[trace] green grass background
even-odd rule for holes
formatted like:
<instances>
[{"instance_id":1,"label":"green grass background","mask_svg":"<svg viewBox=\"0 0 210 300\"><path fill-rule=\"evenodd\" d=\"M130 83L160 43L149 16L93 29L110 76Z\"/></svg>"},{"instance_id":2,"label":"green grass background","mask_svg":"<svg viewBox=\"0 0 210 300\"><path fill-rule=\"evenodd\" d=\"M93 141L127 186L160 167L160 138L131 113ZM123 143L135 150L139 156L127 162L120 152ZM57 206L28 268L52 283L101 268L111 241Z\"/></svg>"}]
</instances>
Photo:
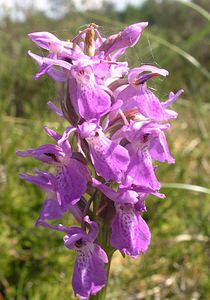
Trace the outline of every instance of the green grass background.
<instances>
[{"instance_id":1,"label":"green grass background","mask_svg":"<svg viewBox=\"0 0 210 300\"><path fill-rule=\"evenodd\" d=\"M145 63L150 63L169 70L170 74L169 78L153 80L150 85L161 99L166 99L168 92L182 88L186 91L181 98L173 107L179 114L178 120L172 122L172 127L167 136L171 151L176 160L176 165L160 164L157 175L163 186L161 191L167 195L167 199L148 198L148 211L145 216L152 233L152 242L148 252L135 260L124 258L118 253L114 255L111 271L107 299L152 299L210 299L210 186L209 182L210 168L210 98L210 5L209 1L186 2L182 1L163 1L159 3L153 0L148 0L140 7L128 6L126 10L120 13L114 11L112 6L105 4L102 11L76 12L72 7L61 19L51 19L39 11L24 11L26 17L25 21L17 22L6 16L0 23L0 144L0 299L60 300L73 299L71 284L71 277L75 256L63 246L61 233L52 232L40 227L34 227L44 196L38 188L19 179L18 173L40 168L40 164L30 159L24 159L15 155L16 149L24 149L51 142L42 130L44 124L61 132L64 127L61 120L52 113L46 105L47 100L59 101L58 89L49 78L45 77L36 82L31 79L37 68L27 55L28 48L42 55L42 50L35 47L27 37L27 33L35 31L49 31L64 39L71 39L82 25L92 22L99 24L103 35L111 34L134 22L149 20L150 26L145 31L138 45L128 51L125 58L132 67Z\"/></svg>"}]
</instances>

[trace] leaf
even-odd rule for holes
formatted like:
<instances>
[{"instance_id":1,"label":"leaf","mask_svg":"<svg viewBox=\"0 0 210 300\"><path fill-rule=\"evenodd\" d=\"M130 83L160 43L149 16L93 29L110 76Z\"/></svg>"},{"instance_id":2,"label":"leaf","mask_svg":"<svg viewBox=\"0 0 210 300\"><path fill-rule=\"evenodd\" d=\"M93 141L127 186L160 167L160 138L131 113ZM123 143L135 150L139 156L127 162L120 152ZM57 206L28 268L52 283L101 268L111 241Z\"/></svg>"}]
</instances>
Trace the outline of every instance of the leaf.
<instances>
[{"instance_id":1,"label":"leaf","mask_svg":"<svg viewBox=\"0 0 210 300\"><path fill-rule=\"evenodd\" d=\"M181 183L161 183L161 185L163 188L180 189L187 190L189 191L202 193L209 194L210 196L210 189L208 188L196 185Z\"/></svg>"}]
</instances>

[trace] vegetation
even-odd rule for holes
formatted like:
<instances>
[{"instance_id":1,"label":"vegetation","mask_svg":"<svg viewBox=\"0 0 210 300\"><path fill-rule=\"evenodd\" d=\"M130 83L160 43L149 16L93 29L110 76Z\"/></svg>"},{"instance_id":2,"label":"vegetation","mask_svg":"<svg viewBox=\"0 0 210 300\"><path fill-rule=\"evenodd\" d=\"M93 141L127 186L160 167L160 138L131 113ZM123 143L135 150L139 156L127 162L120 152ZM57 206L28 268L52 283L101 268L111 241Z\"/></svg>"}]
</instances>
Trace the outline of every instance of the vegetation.
<instances>
[{"instance_id":1,"label":"vegetation","mask_svg":"<svg viewBox=\"0 0 210 300\"><path fill-rule=\"evenodd\" d=\"M155 89L157 83L163 87L159 97L164 100L170 90L177 91L180 87L185 90L184 96L174 105L174 109L179 112L179 117L168 136L171 151L176 160L176 166L161 165L158 177L162 179L163 187L161 191L168 196L164 200L153 197L149 198L147 220L152 232L152 243L148 252L135 261L122 257L117 252L114 256L108 293L108 299L113 300L123 297L128 300L143 299L210 299L210 226L210 188L209 184L210 168L210 124L209 120L210 106L209 98L210 90L210 58L209 49L210 27L210 2L206 0L198 0L187 3L183 1L162 1L148 0L138 7L128 6L124 12L116 12L111 5L105 4L102 11L77 12L71 5L71 10L65 5L53 19L41 12L34 10L23 11L25 18L18 21L4 15L0 22L0 59L1 63L0 74L0 134L1 138L0 151L0 278L0 299L35 300L73 299L70 281L74 258L74 254L63 247L62 234L34 227L44 195L37 188L18 179L18 173L41 166L32 160L16 157L15 150L35 147L50 141L41 129L45 124L61 132L63 127L58 118L46 107L46 102L51 99L59 100L59 86L55 89L50 79L43 77L37 83L31 79L38 67L27 56L27 49L37 51L27 37L27 33L37 31L49 31L64 39L70 39L82 24L94 22L100 25L105 33L114 33L127 24L147 20L151 23L137 46L130 50L127 58L132 66L143 63L151 63L167 69L172 75L165 79L154 79L150 84Z\"/></svg>"}]
</instances>

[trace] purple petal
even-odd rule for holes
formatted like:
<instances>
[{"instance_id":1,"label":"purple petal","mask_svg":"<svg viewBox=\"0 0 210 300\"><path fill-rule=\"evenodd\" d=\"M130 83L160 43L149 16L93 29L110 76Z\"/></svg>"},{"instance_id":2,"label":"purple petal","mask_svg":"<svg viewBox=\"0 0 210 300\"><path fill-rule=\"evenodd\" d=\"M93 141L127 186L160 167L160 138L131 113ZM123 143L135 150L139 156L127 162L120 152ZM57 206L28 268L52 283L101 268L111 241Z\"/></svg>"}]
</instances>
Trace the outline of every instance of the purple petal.
<instances>
[{"instance_id":1,"label":"purple petal","mask_svg":"<svg viewBox=\"0 0 210 300\"><path fill-rule=\"evenodd\" d=\"M118 50L113 54L111 56L112 61L116 61L118 58L124 54L127 48L127 47L123 48L122 48Z\"/></svg>"},{"instance_id":2,"label":"purple petal","mask_svg":"<svg viewBox=\"0 0 210 300\"><path fill-rule=\"evenodd\" d=\"M90 225L90 229L88 233L88 238L89 236L90 241L95 241L95 240L97 237L99 231L98 224L96 222L92 221L90 221L89 216L85 216L87 217L84 217L84 221Z\"/></svg>"},{"instance_id":3,"label":"purple petal","mask_svg":"<svg viewBox=\"0 0 210 300\"><path fill-rule=\"evenodd\" d=\"M127 27L119 33L111 36L106 39L102 44L98 50L98 52L103 51L104 51L105 55L106 56L107 56L112 52L120 49L123 48L133 47L138 41L140 37L142 32L144 29L148 24L147 22L141 22L143 23L138 23L131 25Z\"/></svg>"},{"instance_id":4,"label":"purple petal","mask_svg":"<svg viewBox=\"0 0 210 300\"><path fill-rule=\"evenodd\" d=\"M42 189L46 191L47 190L54 190L54 179L55 179L53 175L49 173L39 172L37 172L37 175L21 174L19 174L19 176L20 178L29 182L37 185L42 188Z\"/></svg>"},{"instance_id":5,"label":"purple petal","mask_svg":"<svg viewBox=\"0 0 210 300\"><path fill-rule=\"evenodd\" d=\"M87 249L81 249L80 252L77 252L77 257L76 261L72 280L72 284L75 294L80 296L80 299L88 299L90 295L94 295L104 287L106 283L106 275L104 267L104 262L107 262L107 257L104 251L98 245L94 244L90 248L94 247L91 252L87 245Z\"/></svg>"},{"instance_id":6,"label":"purple petal","mask_svg":"<svg viewBox=\"0 0 210 300\"><path fill-rule=\"evenodd\" d=\"M52 76L52 79L59 82L63 82L67 80L67 76L66 72L59 70L55 69L57 68L51 67L47 69L46 72L51 78Z\"/></svg>"},{"instance_id":7,"label":"purple petal","mask_svg":"<svg viewBox=\"0 0 210 300\"><path fill-rule=\"evenodd\" d=\"M54 230L63 232L69 235L66 236L66 241L68 238L68 240L72 237L73 240L78 240L87 235L85 233L81 228L77 227L68 227L64 226L61 224L57 225L53 225L49 224L46 222L40 219L38 219L36 223L37 226L41 226Z\"/></svg>"},{"instance_id":8,"label":"purple petal","mask_svg":"<svg viewBox=\"0 0 210 300\"><path fill-rule=\"evenodd\" d=\"M163 102L162 105L165 109L166 108L175 102L178 98L184 91L185 90L181 89L175 94L172 92L170 92L169 96L167 101Z\"/></svg>"},{"instance_id":9,"label":"purple petal","mask_svg":"<svg viewBox=\"0 0 210 300\"><path fill-rule=\"evenodd\" d=\"M129 188L122 188L117 190L119 191L115 191L111 188L101 183L97 180L96 179L92 179L92 185L100 190L110 199L116 203L136 203L138 200L138 194L137 192L133 190L129 190Z\"/></svg>"},{"instance_id":10,"label":"purple petal","mask_svg":"<svg viewBox=\"0 0 210 300\"><path fill-rule=\"evenodd\" d=\"M51 53L55 54L58 57L68 57L73 59L77 59L82 57L86 59L87 56L83 54L79 46L73 44L73 43L60 40L55 36L52 34L48 32L38 32L34 33L31 33L28 35L32 40L34 42L39 46L47 50Z\"/></svg>"},{"instance_id":11,"label":"purple petal","mask_svg":"<svg viewBox=\"0 0 210 300\"><path fill-rule=\"evenodd\" d=\"M176 119L178 115L178 113L172 110L166 109L165 110L165 116L167 120L172 119Z\"/></svg>"},{"instance_id":12,"label":"purple petal","mask_svg":"<svg viewBox=\"0 0 210 300\"><path fill-rule=\"evenodd\" d=\"M68 205L68 204L73 205L74 205L79 201L81 197L85 192L87 188L87 178L89 175L87 168L80 162L74 159L70 159L68 164L63 166L61 171L57 174L56 178L57 194L60 204L62 203Z\"/></svg>"},{"instance_id":13,"label":"purple petal","mask_svg":"<svg viewBox=\"0 0 210 300\"><path fill-rule=\"evenodd\" d=\"M48 219L49 220L53 220L61 218L63 213L65 213L65 209L61 208L62 207L58 204L57 199L46 199L43 204L40 212L39 219L42 220Z\"/></svg>"},{"instance_id":14,"label":"purple petal","mask_svg":"<svg viewBox=\"0 0 210 300\"><path fill-rule=\"evenodd\" d=\"M58 115L63 118L64 118L64 114L63 113L53 102L49 101L48 101L47 105L48 103L48 105L51 109L53 111Z\"/></svg>"},{"instance_id":15,"label":"purple petal","mask_svg":"<svg viewBox=\"0 0 210 300\"><path fill-rule=\"evenodd\" d=\"M73 230L68 234L64 236L64 244L66 248L73 250L77 250L85 245L88 239L86 233L80 228L74 227L77 228L77 231L73 231ZM81 243L77 244L78 240ZM65 227L64 230L62 230L64 233ZM69 230L71 229L73 228L69 228Z\"/></svg>"},{"instance_id":16,"label":"purple petal","mask_svg":"<svg viewBox=\"0 0 210 300\"><path fill-rule=\"evenodd\" d=\"M57 164L61 162L62 157L66 156L62 150L62 148L56 145L48 144L45 145L43 145L37 148L34 148L23 151L18 151L15 153L19 156L27 157L31 156L43 162L50 164Z\"/></svg>"},{"instance_id":17,"label":"purple petal","mask_svg":"<svg viewBox=\"0 0 210 300\"><path fill-rule=\"evenodd\" d=\"M98 244L94 244L94 255L97 256L100 261L104 263L108 263L108 258L106 253Z\"/></svg>"},{"instance_id":18,"label":"purple petal","mask_svg":"<svg viewBox=\"0 0 210 300\"><path fill-rule=\"evenodd\" d=\"M140 23L136 23L129 26L122 31L122 39L127 40L127 44L129 44L129 47L133 47L138 41L140 37L143 30L148 26L148 22L142 22Z\"/></svg>"},{"instance_id":19,"label":"purple petal","mask_svg":"<svg viewBox=\"0 0 210 300\"><path fill-rule=\"evenodd\" d=\"M88 67L80 69L75 67L73 71L72 69L71 76L69 82L70 97L74 108L76 112L79 116L83 118L87 121L93 119L98 119L105 114L110 110L111 103L110 96L96 83L92 69Z\"/></svg>"},{"instance_id":20,"label":"purple petal","mask_svg":"<svg viewBox=\"0 0 210 300\"><path fill-rule=\"evenodd\" d=\"M123 176L125 171L126 171L130 160L128 152L125 148L113 142L106 137L101 133L93 137L89 137L86 139L89 145L90 151L91 159L95 167L96 171L98 175L103 177L107 181L113 179L120 183Z\"/></svg>"},{"instance_id":21,"label":"purple petal","mask_svg":"<svg viewBox=\"0 0 210 300\"><path fill-rule=\"evenodd\" d=\"M33 53L30 51L28 51L28 53L41 67L37 74L36 73L35 79L37 79L41 76L49 71L49 68L53 66L54 65L61 67L67 70L71 70L72 66L71 64L63 60L59 59L55 59L47 57L42 57Z\"/></svg>"},{"instance_id":22,"label":"purple petal","mask_svg":"<svg viewBox=\"0 0 210 300\"><path fill-rule=\"evenodd\" d=\"M30 39L38 45L38 46L47 50L50 50L50 45L53 43L61 43L61 41L54 35L48 32L35 32L33 33L29 33L28 35Z\"/></svg>"},{"instance_id":23,"label":"purple petal","mask_svg":"<svg viewBox=\"0 0 210 300\"><path fill-rule=\"evenodd\" d=\"M48 136L52 137L57 143L58 139L59 141L62 136L53 130L46 126L44 126L44 129Z\"/></svg>"},{"instance_id":24,"label":"purple petal","mask_svg":"<svg viewBox=\"0 0 210 300\"><path fill-rule=\"evenodd\" d=\"M144 86L140 86L135 97L136 104L138 108L140 113L144 116L156 121L162 121L166 119L165 113L163 108L160 102L156 96L145 86L147 85L142 85Z\"/></svg>"},{"instance_id":25,"label":"purple petal","mask_svg":"<svg viewBox=\"0 0 210 300\"><path fill-rule=\"evenodd\" d=\"M160 188L160 184L157 179L155 175L154 169L152 165L152 159L147 147L142 148L144 149L140 149L135 153L131 155L131 160L125 175L126 179L125 185L126 184L128 185L133 184L138 186L142 186L150 189L157 190Z\"/></svg>"},{"instance_id":26,"label":"purple petal","mask_svg":"<svg viewBox=\"0 0 210 300\"><path fill-rule=\"evenodd\" d=\"M148 118L157 122L161 122L170 118L172 117L166 113L163 106L162 105L158 98L147 88L146 83L145 84L141 84L136 86L129 85L118 94L117 98L124 101L123 106L120 108L124 111L126 111L134 108L137 107L139 111L143 116Z\"/></svg>"},{"instance_id":27,"label":"purple petal","mask_svg":"<svg viewBox=\"0 0 210 300\"><path fill-rule=\"evenodd\" d=\"M62 147L62 148L66 155L68 155L70 158L72 155L71 146L68 140L69 137L71 133L72 133L77 130L76 129L75 127L67 127L64 132L62 136L58 141L59 142L57 142L60 147Z\"/></svg>"},{"instance_id":28,"label":"purple petal","mask_svg":"<svg viewBox=\"0 0 210 300\"><path fill-rule=\"evenodd\" d=\"M129 83L132 84L139 75L140 74L143 72L151 72L152 74L156 74L164 76L166 76L168 75L168 71L164 69L162 69L149 65L142 65L142 66L135 68L134 68L129 72L128 79Z\"/></svg>"},{"instance_id":29,"label":"purple petal","mask_svg":"<svg viewBox=\"0 0 210 300\"><path fill-rule=\"evenodd\" d=\"M156 137L151 140L150 148L150 152L152 159L157 160L161 162L168 161L169 164L175 163L175 161L171 155L169 150L168 146L164 132L160 132L160 134Z\"/></svg>"},{"instance_id":30,"label":"purple petal","mask_svg":"<svg viewBox=\"0 0 210 300\"><path fill-rule=\"evenodd\" d=\"M131 256L132 258L136 258L140 252L145 252L150 244L150 240L151 236L150 231L146 223L143 219L138 213L132 205L128 204L126 205L117 205L117 212L115 217L112 223L112 232L110 242L113 247L119 250L124 254Z\"/></svg>"}]
</instances>

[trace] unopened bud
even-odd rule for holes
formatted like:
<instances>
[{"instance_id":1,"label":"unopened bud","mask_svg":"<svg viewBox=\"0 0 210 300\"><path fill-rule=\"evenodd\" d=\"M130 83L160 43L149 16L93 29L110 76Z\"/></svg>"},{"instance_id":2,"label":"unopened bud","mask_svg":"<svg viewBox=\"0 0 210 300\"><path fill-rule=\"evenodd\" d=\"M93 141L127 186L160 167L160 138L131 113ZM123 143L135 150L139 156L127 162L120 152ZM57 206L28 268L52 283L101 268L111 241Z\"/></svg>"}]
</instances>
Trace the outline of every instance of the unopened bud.
<instances>
[{"instance_id":1,"label":"unopened bud","mask_svg":"<svg viewBox=\"0 0 210 300\"><path fill-rule=\"evenodd\" d=\"M94 31L95 24L91 23L89 26L88 30L86 31L85 42L85 48L86 54L90 56L94 56L95 54L95 39L94 41L95 33L95 29Z\"/></svg>"}]
</instances>

